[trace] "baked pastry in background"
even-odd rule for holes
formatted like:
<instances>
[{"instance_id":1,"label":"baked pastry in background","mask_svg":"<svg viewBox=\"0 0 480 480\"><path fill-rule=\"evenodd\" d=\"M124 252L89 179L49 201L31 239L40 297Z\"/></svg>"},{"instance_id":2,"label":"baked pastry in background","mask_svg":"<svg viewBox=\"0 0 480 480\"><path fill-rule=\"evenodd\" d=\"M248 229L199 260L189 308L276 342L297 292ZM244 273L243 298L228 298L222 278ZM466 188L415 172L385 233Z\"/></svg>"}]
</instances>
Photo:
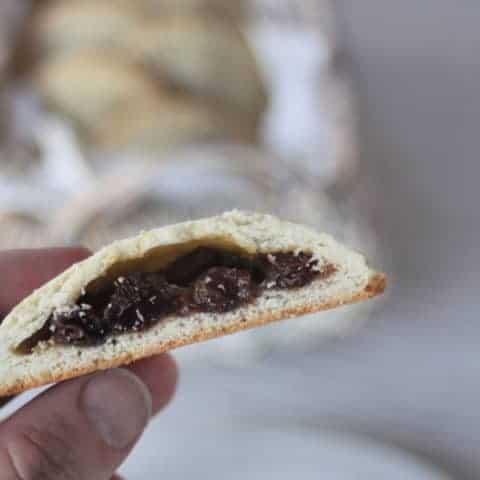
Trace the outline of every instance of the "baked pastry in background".
<instances>
[{"instance_id":1,"label":"baked pastry in background","mask_svg":"<svg viewBox=\"0 0 480 480\"><path fill-rule=\"evenodd\" d=\"M52 0L38 3L33 15L29 35L34 58L30 67L35 87L47 107L71 121L83 142L90 147L122 148L131 146L151 148L157 153L166 147L208 139L255 144L259 123L268 103L267 93L254 56L238 24L238 16L231 14L235 10L238 15L244 2L237 0L231 3L218 0L82 0Z\"/></svg>"},{"instance_id":2,"label":"baked pastry in background","mask_svg":"<svg viewBox=\"0 0 480 480\"><path fill-rule=\"evenodd\" d=\"M158 152L174 146L183 145L205 141L231 141L239 143L251 143L255 141L256 135L255 127L248 122L243 122L230 112L214 108L210 105L180 94L170 94L166 93L150 97L146 96L130 105L128 109L117 111L105 117L103 121L98 123L93 130L93 138L96 145L109 149L116 148L135 148Z\"/></svg>"},{"instance_id":3,"label":"baked pastry in background","mask_svg":"<svg viewBox=\"0 0 480 480\"><path fill-rule=\"evenodd\" d=\"M34 81L48 108L65 116L84 134L88 135L98 125L105 121L107 117L127 111L144 98L155 99L157 86L154 80L143 72L120 57L89 50L84 50L71 55L59 56L40 63L34 73Z\"/></svg>"},{"instance_id":4,"label":"baked pastry in background","mask_svg":"<svg viewBox=\"0 0 480 480\"><path fill-rule=\"evenodd\" d=\"M224 105L234 111L243 112L252 119L256 120L266 108L267 96L255 58L244 37L236 27L228 23L219 21L212 17L198 17L177 15L163 17L137 26L135 30L130 32L126 40L126 47L132 54L135 60L148 66L157 76L186 91L191 94L210 99L213 103Z\"/></svg>"},{"instance_id":5,"label":"baked pastry in background","mask_svg":"<svg viewBox=\"0 0 480 480\"><path fill-rule=\"evenodd\" d=\"M215 108L194 98L170 91L159 81L149 76L142 70L119 57L84 49L71 55L59 56L41 64L35 73L35 80L47 107L69 119L78 130L82 139L91 145L108 148L138 147L158 151L168 147L209 139L227 139L242 142L252 142L255 137L255 130L249 122L242 124L235 115Z\"/></svg>"},{"instance_id":6,"label":"baked pastry in background","mask_svg":"<svg viewBox=\"0 0 480 480\"><path fill-rule=\"evenodd\" d=\"M133 1L125 2L118 4L114 1L102 0L65 1L55 0L37 9L32 20L32 35L33 47L36 51L37 56L64 54L80 49L96 48L103 49L116 48L121 44L126 34L142 21Z\"/></svg>"},{"instance_id":7,"label":"baked pastry in background","mask_svg":"<svg viewBox=\"0 0 480 480\"><path fill-rule=\"evenodd\" d=\"M46 54L48 59L55 55L74 53L78 50L89 49L113 50L114 54L124 57L131 55L137 63L149 66L156 75L176 88L185 89L189 94L208 97L215 103L220 103L248 114L251 119L257 119L266 107L267 97L254 56L243 35L235 25L212 16L162 15L152 21L147 21L132 5L128 8L105 0L76 2L57 0L40 9L34 20L34 44L41 58Z\"/></svg>"},{"instance_id":8,"label":"baked pastry in background","mask_svg":"<svg viewBox=\"0 0 480 480\"><path fill-rule=\"evenodd\" d=\"M179 14L194 15L209 15L216 16L222 19L227 19L235 21L242 21L245 13L245 0L111 0L111 4L117 4L130 5L134 3L137 10L147 15Z\"/></svg>"}]
</instances>

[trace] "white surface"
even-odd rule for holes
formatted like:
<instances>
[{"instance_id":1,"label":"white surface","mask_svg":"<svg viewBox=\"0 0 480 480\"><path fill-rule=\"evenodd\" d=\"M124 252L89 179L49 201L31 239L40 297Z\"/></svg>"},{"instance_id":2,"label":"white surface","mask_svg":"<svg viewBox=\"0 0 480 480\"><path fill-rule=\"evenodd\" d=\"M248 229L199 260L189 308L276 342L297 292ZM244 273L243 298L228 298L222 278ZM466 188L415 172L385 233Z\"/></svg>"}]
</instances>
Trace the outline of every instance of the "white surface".
<instances>
[{"instance_id":1,"label":"white surface","mask_svg":"<svg viewBox=\"0 0 480 480\"><path fill-rule=\"evenodd\" d=\"M268 478L279 480L299 478L303 480L395 480L448 480L447 476L402 451L378 444L366 438L333 431L286 429L265 427L243 423L243 425L210 425L203 429L193 429L187 436L166 433L160 441L150 441L137 456L137 466L128 465L121 471L131 480L147 479L154 471L157 478L166 478L170 480L194 478L216 480L262 480ZM183 460L179 462L178 451L184 452Z\"/></svg>"}]
</instances>

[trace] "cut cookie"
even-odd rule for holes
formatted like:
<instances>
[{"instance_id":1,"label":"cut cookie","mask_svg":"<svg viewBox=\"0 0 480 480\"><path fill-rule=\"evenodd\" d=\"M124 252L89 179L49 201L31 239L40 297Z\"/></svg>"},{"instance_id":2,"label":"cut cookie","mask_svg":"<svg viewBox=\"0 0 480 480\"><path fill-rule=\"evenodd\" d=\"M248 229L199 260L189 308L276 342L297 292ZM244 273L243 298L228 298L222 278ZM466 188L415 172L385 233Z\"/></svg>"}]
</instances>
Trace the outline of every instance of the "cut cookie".
<instances>
[{"instance_id":1,"label":"cut cookie","mask_svg":"<svg viewBox=\"0 0 480 480\"><path fill-rule=\"evenodd\" d=\"M173 225L142 233L137 237L115 242L84 261L77 263L26 298L6 317L0 328L0 395L9 395L29 388L128 363L138 359L185 345L290 317L327 309L373 297L384 290L386 280L383 274L370 269L361 255L345 247L326 234L319 234L303 226L281 221L273 216L237 211L233 211L216 217Z\"/></svg>"}]
</instances>

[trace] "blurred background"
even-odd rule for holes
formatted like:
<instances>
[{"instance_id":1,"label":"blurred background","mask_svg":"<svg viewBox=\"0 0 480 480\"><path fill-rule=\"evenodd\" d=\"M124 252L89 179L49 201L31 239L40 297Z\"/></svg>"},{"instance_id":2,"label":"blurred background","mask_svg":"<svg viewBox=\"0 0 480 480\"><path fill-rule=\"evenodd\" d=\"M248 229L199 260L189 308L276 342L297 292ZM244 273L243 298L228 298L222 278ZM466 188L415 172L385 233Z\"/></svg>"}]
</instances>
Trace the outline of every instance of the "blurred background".
<instances>
[{"instance_id":1,"label":"blurred background","mask_svg":"<svg viewBox=\"0 0 480 480\"><path fill-rule=\"evenodd\" d=\"M37 247L58 244L84 244L94 249L116 238L148 228L237 207L268 211L328 231L366 253L372 263L388 271L391 287L383 299L182 349L176 353L183 373L176 402L155 422L122 470L129 479L149 478L154 474L183 479L192 474L210 478L303 478L476 479L480 477L480 369L478 361L478 204L480 99L479 34L480 8L475 2L350 0L130 0L2 0L0 14L0 248Z\"/></svg>"},{"instance_id":2,"label":"blurred background","mask_svg":"<svg viewBox=\"0 0 480 480\"><path fill-rule=\"evenodd\" d=\"M3 142L0 149L0 244L1 248L38 247L59 244L83 244L94 250L111 241L169 223L216 214L235 207L270 212L333 233L380 262L375 231L355 204L354 189L359 170L353 94L348 73L342 64L332 5L326 1L214 0L86 0L8 1L4 5ZM315 347L327 337L341 335L367 318L372 305L361 305L328 314L320 323L314 316L297 324L265 329L182 351L181 358L192 363L246 365L256 362L281 345L302 350Z\"/></svg>"}]
</instances>

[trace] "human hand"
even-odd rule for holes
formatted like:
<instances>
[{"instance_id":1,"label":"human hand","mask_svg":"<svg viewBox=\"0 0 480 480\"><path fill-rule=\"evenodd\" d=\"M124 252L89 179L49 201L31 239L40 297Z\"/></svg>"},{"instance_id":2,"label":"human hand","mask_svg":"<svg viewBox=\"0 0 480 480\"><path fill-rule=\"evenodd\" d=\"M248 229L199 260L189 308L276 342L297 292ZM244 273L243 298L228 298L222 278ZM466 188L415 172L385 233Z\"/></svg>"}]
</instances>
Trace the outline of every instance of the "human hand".
<instances>
[{"instance_id":1,"label":"human hand","mask_svg":"<svg viewBox=\"0 0 480 480\"><path fill-rule=\"evenodd\" d=\"M135 444L150 418L167 404L174 392L177 376L176 364L167 353L135 363L127 368L108 370L61 383L43 393L0 424L0 470L2 480L109 480ZM88 250L80 248L40 250L16 250L0 252L0 271L2 275L0 290L0 314L6 314L12 307L33 290L75 262L89 256Z\"/></svg>"}]
</instances>

